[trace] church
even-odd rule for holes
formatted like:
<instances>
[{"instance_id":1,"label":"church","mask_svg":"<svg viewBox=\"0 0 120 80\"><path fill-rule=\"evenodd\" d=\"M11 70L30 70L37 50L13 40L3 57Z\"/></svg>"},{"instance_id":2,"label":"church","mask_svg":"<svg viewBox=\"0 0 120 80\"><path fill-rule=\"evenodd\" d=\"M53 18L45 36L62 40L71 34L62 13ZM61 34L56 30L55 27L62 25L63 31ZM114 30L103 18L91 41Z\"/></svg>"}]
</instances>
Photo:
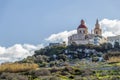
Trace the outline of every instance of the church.
<instances>
[{"instance_id":1,"label":"church","mask_svg":"<svg viewBox=\"0 0 120 80\"><path fill-rule=\"evenodd\" d=\"M74 34L68 37L68 45L72 45L70 44L74 43L78 45L83 44L81 45L90 44L99 45L103 43L107 42L106 38L102 36L102 30L99 23L98 19L97 18L96 22L93 32L92 29L90 34L88 31L88 27L86 25L84 20L82 19L79 26L77 28L77 34Z\"/></svg>"}]
</instances>

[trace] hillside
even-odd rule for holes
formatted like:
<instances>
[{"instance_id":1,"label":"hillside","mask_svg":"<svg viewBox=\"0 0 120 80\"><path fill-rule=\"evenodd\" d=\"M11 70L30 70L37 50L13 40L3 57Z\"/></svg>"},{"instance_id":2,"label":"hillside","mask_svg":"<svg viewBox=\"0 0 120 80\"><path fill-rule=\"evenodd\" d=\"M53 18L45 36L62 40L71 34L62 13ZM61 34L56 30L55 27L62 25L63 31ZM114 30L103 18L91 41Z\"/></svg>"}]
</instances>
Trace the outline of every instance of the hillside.
<instances>
[{"instance_id":1,"label":"hillside","mask_svg":"<svg viewBox=\"0 0 120 80\"><path fill-rule=\"evenodd\" d=\"M0 66L0 80L119 80L120 78L120 50L118 45L116 44L114 45L114 49L110 43L106 43L99 46L91 45L92 44L83 45L79 45L73 44L69 46L46 46L46 47L39 50L35 51L35 54L33 56L29 56L26 58L20 61L13 63L5 63Z\"/></svg>"}]
</instances>

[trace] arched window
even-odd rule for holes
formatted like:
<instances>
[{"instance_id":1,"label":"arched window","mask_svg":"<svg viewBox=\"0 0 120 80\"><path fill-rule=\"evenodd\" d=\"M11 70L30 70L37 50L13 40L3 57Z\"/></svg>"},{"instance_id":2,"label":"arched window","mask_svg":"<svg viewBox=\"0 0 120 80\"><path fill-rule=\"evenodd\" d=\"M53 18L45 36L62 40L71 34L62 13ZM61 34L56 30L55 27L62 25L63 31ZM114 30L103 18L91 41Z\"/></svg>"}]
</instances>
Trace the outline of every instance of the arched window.
<instances>
[{"instance_id":1,"label":"arched window","mask_svg":"<svg viewBox=\"0 0 120 80\"><path fill-rule=\"evenodd\" d=\"M88 37L88 35L86 35L85 38L86 40Z\"/></svg>"},{"instance_id":2,"label":"arched window","mask_svg":"<svg viewBox=\"0 0 120 80\"><path fill-rule=\"evenodd\" d=\"M80 32L81 34L81 29Z\"/></svg>"},{"instance_id":3,"label":"arched window","mask_svg":"<svg viewBox=\"0 0 120 80\"><path fill-rule=\"evenodd\" d=\"M97 34L98 34L97 30L96 33Z\"/></svg>"},{"instance_id":4,"label":"arched window","mask_svg":"<svg viewBox=\"0 0 120 80\"><path fill-rule=\"evenodd\" d=\"M82 32L85 33L85 31Z\"/></svg>"}]
</instances>

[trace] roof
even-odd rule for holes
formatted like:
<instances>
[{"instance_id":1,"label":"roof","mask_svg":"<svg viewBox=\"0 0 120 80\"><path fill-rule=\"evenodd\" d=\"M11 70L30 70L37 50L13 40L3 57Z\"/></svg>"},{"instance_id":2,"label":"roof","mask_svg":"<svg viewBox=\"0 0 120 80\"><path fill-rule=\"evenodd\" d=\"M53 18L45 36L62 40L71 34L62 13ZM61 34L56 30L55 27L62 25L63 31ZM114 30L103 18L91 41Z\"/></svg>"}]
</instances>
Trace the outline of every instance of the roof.
<instances>
[{"instance_id":1,"label":"roof","mask_svg":"<svg viewBox=\"0 0 120 80\"><path fill-rule=\"evenodd\" d=\"M78 27L78 29L81 28L87 28L86 24L85 26L85 22L82 18L81 23Z\"/></svg>"},{"instance_id":2,"label":"roof","mask_svg":"<svg viewBox=\"0 0 120 80\"><path fill-rule=\"evenodd\" d=\"M87 28L87 26L86 25L82 25L82 24L78 26L78 30L80 28Z\"/></svg>"}]
</instances>

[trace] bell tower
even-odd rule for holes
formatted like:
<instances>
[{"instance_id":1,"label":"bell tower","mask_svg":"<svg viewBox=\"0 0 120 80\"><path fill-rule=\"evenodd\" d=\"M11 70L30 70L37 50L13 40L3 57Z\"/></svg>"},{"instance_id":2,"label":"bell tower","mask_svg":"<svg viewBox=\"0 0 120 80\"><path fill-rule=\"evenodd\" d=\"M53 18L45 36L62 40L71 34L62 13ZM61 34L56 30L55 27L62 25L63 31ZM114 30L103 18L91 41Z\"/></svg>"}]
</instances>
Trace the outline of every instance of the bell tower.
<instances>
[{"instance_id":1,"label":"bell tower","mask_svg":"<svg viewBox=\"0 0 120 80\"><path fill-rule=\"evenodd\" d=\"M94 34L97 35L101 36L102 34L102 28L101 30L100 25L98 20L97 18L94 30Z\"/></svg>"}]
</instances>

